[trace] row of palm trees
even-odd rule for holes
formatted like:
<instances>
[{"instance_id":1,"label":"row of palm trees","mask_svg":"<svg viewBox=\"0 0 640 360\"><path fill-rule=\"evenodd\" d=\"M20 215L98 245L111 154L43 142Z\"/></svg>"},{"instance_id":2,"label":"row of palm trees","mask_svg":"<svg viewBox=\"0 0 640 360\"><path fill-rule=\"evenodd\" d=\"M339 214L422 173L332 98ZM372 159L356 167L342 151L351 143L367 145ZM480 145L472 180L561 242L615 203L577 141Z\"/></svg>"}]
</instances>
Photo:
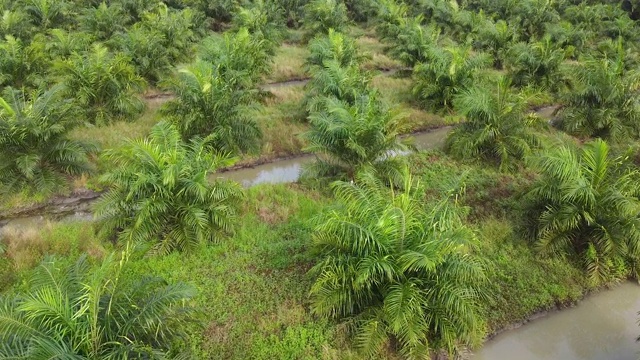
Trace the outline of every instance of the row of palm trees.
<instances>
[{"instance_id":1,"label":"row of palm trees","mask_svg":"<svg viewBox=\"0 0 640 360\"><path fill-rule=\"evenodd\" d=\"M626 273L637 274L638 239L635 230L639 215L637 187L638 170L626 160L627 155L610 154L606 140L615 145L626 141L638 139L639 83L634 50L628 48L624 35L618 34L616 41L606 40L596 43L607 47L577 57L577 62L566 63L566 45L552 40L551 34L530 32L526 28L515 34L509 34L504 25L500 25L501 37L512 39L522 36L532 41L528 43L517 43L505 53L508 57L499 61L506 69L506 75L487 68L492 63L487 56L464 46L452 45L436 37L424 38L422 45L407 45L401 41L390 44L390 52L409 65L413 63L414 94L419 102L434 109L452 111L464 117L464 123L453 130L447 138L445 150L459 159L477 159L495 164L502 170L515 170L529 165L540 174L540 179L526 196L528 233L540 249L556 254L572 254L581 262L593 283L599 283ZM535 152L541 148L540 137L536 130L544 128L544 123L526 111L530 94L546 91L561 104L553 124L562 130L581 137L602 139L587 144L580 152L568 146L557 152ZM381 10L381 17L386 20L378 29L382 37L414 37L420 33L452 33L450 22L423 25L422 15L410 20L409 7L393 2L385 2ZM486 46L496 52L491 41L477 46ZM607 215L600 206L613 209Z\"/></svg>"}]
</instances>

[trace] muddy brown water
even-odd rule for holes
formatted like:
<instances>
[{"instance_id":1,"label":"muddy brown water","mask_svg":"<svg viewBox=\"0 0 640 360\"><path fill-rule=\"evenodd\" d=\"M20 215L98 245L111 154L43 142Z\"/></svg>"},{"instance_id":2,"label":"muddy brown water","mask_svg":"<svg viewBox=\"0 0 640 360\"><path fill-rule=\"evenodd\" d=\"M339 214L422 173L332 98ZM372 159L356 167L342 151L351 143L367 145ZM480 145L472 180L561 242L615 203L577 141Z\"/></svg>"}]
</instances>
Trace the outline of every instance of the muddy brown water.
<instances>
[{"instance_id":1,"label":"muddy brown water","mask_svg":"<svg viewBox=\"0 0 640 360\"><path fill-rule=\"evenodd\" d=\"M640 332L637 313L640 309L640 286L634 283L626 282L610 290L605 290L587 297L575 307L556 312L530 322L516 329L503 332L487 342L471 356L472 360L630 360L639 360L640 344L635 341Z\"/></svg>"}]
</instances>

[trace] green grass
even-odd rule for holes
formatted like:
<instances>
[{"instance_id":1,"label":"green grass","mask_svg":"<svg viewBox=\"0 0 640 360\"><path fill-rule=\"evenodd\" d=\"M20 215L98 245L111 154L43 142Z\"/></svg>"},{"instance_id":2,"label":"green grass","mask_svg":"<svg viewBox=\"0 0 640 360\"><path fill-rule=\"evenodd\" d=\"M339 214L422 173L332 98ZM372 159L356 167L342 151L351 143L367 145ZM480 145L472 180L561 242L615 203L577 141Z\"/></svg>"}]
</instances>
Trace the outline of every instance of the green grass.
<instances>
[{"instance_id":1,"label":"green grass","mask_svg":"<svg viewBox=\"0 0 640 360\"><path fill-rule=\"evenodd\" d=\"M150 130L161 118L158 110L165 99L158 98L158 99L147 100L145 112L137 119L133 121L116 121L104 126L80 126L71 131L70 136L73 139L87 141L96 143L100 149L106 149L119 147L128 139L140 138L146 136Z\"/></svg>"},{"instance_id":2,"label":"green grass","mask_svg":"<svg viewBox=\"0 0 640 360\"><path fill-rule=\"evenodd\" d=\"M314 279L307 273L316 261L316 253L310 245L315 217L333 204L332 197L297 184L263 185L250 188L235 234L217 244L205 244L191 253L174 253L167 256L146 256L134 261L133 275L159 275L171 282L183 281L194 285L199 291L193 302L200 314L200 324L194 324L185 345L197 359L362 359L352 347L344 326L314 317L309 310L308 292ZM526 241L518 236L518 197L532 182L526 171L515 174L505 174L483 164L455 161L440 151L430 151L409 156L412 171L428 186L425 202L439 198L465 173L470 176L463 179L466 191L459 201L470 208L469 222L476 230L478 242L474 250L485 261L488 278L486 292L489 296L482 306L488 333L522 320L536 312L571 303L579 299L589 288L580 268L565 259L544 257L534 252ZM6 267L21 257L21 274L41 260L45 253L59 254L70 262L84 250L99 256L110 245L100 245L88 224L51 225L36 240L28 240L19 257L16 245L25 241L25 236L12 238L4 247L7 251L0 258L0 269L11 282ZM385 358L392 359L395 355L390 351Z\"/></svg>"}]
</instances>

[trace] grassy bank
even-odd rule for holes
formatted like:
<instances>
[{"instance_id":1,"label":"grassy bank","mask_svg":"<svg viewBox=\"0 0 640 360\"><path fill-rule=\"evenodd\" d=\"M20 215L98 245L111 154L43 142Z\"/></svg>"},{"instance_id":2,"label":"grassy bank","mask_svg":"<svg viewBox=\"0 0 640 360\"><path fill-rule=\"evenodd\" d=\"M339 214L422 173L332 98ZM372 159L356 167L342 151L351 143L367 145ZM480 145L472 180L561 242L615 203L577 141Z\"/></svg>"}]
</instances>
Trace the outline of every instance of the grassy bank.
<instances>
[{"instance_id":1,"label":"grassy bank","mask_svg":"<svg viewBox=\"0 0 640 360\"><path fill-rule=\"evenodd\" d=\"M234 235L218 244L209 244L187 254L176 253L166 256L144 256L135 261L135 274L159 275L171 282L183 281L194 285L199 291L193 303L200 312L200 324L194 324L186 347L192 351L194 358L211 359L350 359L361 358L350 345L345 327L316 319L309 311L308 291L313 280L307 273L316 260L313 249L309 247L314 217L334 204L331 196L299 184L261 185L250 189L240 224ZM536 312L576 301L590 288L581 270L566 260L538 256L525 241L515 235L520 215L517 210L518 198L532 181L532 176L525 171L517 174L504 174L480 164L456 162L438 150L410 156L413 171L429 188L425 202L440 197L452 180L466 173L474 175L463 179L467 190L461 200L470 210L468 221L475 229L478 236L476 251L485 263L488 278L486 292L489 296L482 306L486 334L519 322ZM18 286L34 265L47 254L57 254L71 262L80 252L87 251L98 258L111 243L97 241L89 224L50 225L40 232L15 233L3 240L2 279L11 277Z\"/></svg>"}]
</instances>

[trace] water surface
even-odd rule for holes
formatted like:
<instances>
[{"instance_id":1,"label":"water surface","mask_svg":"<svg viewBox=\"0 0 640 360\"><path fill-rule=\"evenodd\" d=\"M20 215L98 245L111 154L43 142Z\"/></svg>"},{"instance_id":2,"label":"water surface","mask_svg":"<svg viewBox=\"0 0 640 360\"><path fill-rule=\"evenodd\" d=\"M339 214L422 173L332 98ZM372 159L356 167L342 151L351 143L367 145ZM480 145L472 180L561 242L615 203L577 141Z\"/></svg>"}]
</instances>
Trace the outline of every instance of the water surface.
<instances>
[{"instance_id":1,"label":"water surface","mask_svg":"<svg viewBox=\"0 0 640 360\"><path fill-rule=\"evenodd\" d=\"M635 341L640 333L637 313L640 309L640 286L634 283L627 282L615 288L589 296L573 308L563 310L533 321L517 329L506 331L489 341L470 358L473 360L614 360L639 360L640 344Z\"/></svg>"}]
</instances>

